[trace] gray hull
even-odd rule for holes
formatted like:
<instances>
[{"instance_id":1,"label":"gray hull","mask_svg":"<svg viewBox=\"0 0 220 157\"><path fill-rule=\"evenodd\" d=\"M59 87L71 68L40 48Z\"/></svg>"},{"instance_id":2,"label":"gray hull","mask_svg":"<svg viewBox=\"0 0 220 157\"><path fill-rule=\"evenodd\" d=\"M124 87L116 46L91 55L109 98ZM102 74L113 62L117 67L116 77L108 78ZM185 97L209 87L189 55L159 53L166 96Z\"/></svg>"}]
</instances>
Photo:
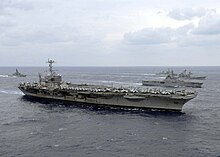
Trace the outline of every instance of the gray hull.
<instances>
[{"instance_id":1,"label":"gray hull","mask_svg":"<svg viewBox=\"0 0 220 157\"><path fill-rule=\"evenodd\" d=\"M16 69L16 72L11 75L7 75L9 76L16 77L26 77L26 75L22 74L17 70L19 69Z\"/></svg>"},{"instance_id":2,"label":"gray hull","mask_svg":"<svg viewBox=\"0 0 220 157\"><path fill-rule=\"evenodd\" d=\"M122 106L140 108L154 109L165 110L182 111L182 108L185 103L195 97L193 94L193 96L185 97L176 97L175 99L175 96L171 97L167 95L161 96L156 95L152 94L141 96L132 96L120 94L107 94L87 93L72 93L71 96L69 95L58 96L41 94L42 93L32 93L20 88L20 89L25 95L37 98L49 99L62 101L66 101L82 103L90 104L95 105L105 105L118 106Z\"/></svg>"},{"instance_id":3,"label":"gray hull","mask_svg":"<svg viewBox=\"0 0 220 157\"><path fill-rule=\"evenodd\" d=\"M205 80L206 78L206 76L192 76L188 77L181 77L179 78L187 79L200 80Z\"/></svg>"},{"instance_id":4,"label":"gray hull","mask_svg":"<svg viewBox=\"0 0 220 157\"><path fill-rule=\"evenodd\" d=\"M171 82L173 81L142 81L142 84L146 86L155 86L170 87L188 87L197 88L201 88L203 83L197 82L191 82L177 81Z\"/></svg>"}]
</instances>

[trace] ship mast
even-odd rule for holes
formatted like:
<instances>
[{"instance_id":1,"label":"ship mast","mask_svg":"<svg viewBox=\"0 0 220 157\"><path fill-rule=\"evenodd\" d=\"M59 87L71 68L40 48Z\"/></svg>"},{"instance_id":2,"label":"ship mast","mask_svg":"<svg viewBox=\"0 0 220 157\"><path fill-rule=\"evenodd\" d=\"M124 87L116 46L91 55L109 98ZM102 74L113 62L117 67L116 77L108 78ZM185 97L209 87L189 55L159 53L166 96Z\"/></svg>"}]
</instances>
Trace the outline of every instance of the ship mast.
<instances>
[{"instance_id":1,"label":"ship mast","mask_svg":"<svg viewBox=\"0 0 220 157\"><path fill-rule=\"evenodd\" d=\"M50 87L54 87L54 83L53 82L54 78L53 74L54 76L53 70L54 72L53 67L53 63L55 63L55 61L48 58L48 61L45 63L49 63L50 79L49 77Z\"/></svg>"},{"instance_id":2,"label":"ship mast","mask_svg":"<svg viewBox=\"0 0 220 157\"><path fill-rule=\"evenodd\" d=\"M48 58L48 61L45 63L49 63L49 70L52 77L53 74L53 70L54 72L53 67L53 63L55 63L55 61Z\"/></svg>"}]
</instances>

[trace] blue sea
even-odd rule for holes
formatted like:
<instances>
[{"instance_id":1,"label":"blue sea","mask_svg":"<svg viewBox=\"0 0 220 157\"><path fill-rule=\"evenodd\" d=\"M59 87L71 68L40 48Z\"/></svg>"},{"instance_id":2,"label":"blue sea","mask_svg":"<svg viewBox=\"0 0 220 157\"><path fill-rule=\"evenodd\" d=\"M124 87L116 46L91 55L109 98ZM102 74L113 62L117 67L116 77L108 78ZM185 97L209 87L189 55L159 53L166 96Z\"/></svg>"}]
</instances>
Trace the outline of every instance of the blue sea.
<instances>
[{"instance_id":1,"label":"blue sea","mask_svg":"<svg viewBox=\"0 0 220 157\"><path fill-rule=\"evenodd\" d=\"M23 98L23 95L17 87L20 82L32 82L38 80L38 73L46 71L47 67L1 67L0 69L0 156L5 157L67 157L71 156L76 157L176 157L215 157L220 156L220 67L172 67L176 72L180 72L185 69L189 69L196 74L207 76L202 89L189 89L198 91L198 96L184 105L183 109L183 113L153 111L148 110L123 108L103 107L96 107L88 105L67 104L63 104L59 102L53 102L31 101ZM63 80L77 83L102 84L112 86L121 86L141 88L141 81L145 79L158 79L154 74L165 70L169 67L55 67L56 71L63 76ZM22 73L27 74L26 78L7 77L8 74L14 73L16 68Z\"/></svg>"}]
</instances>

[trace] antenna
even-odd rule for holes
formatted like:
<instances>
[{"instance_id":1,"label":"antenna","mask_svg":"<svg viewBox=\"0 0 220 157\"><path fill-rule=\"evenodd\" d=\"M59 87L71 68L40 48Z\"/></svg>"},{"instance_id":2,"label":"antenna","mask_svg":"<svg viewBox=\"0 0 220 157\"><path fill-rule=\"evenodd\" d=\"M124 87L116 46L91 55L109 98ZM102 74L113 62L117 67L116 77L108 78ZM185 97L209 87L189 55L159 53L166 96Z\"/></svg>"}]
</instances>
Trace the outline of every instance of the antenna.
<instances>
[{"instance_id":1,"label":"antenna","mask_svg":"<svg viewBox=\"0 0 220 157\"><path fill-rule=\"evenodd\" d=\"M55 61L51 59L48 58L48 61L45 63L49 63L49 70L52 76L53 70L53 63L55 63Z\"/></svg>"}]
</instances>

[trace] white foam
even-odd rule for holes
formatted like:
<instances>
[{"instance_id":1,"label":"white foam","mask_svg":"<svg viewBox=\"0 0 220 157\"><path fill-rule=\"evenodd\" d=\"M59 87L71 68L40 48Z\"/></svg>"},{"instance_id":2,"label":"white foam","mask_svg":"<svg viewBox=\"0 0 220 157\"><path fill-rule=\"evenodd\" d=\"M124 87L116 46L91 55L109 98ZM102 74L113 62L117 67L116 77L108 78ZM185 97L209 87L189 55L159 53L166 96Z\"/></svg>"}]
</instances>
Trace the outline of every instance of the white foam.
<instances>
[{"instance_id":1,"label":"white foam","mask_svg":"<svg viewBox=\"0 0 220 157\"><path fill-rule=\"evenodd\" d=\"M161 138L164 140L165 140L169 139L166 137Z\"/></svg>"},{"instance_id":2,"label":"white foam","mask_svg":"<svg viewBox=\"0 0 220 157\"><path fill-rule=\"evenodd\" d=\"M155 76L157 74L146 73L148 74L142 74L145 76Z\"/></svg>"},{"instance_id":3,"label":"white foam","mask_svg":"<svg viewBox=\"0 0 220 157\"><path fill-rule=\"evenodd\" d=\"M0 77L10 77L7 75L0 75Z\"/></svg>"},{"instance_id":4,"label":"white foam","mask_svg":"<svg viewBox=\"0 0 220 157\"><path fill-rule=\"evenodd\" d=\"M23 93L19 91L5 90L0 90L0 93L6 94L17 95L25 95Z\"/></svg>"},{"instance_id":5,"label":"white foam","mask_svg":"<svg viewBox=\"0 0 220 157\"><path fill-rule=\"evenodd\" d=\"M98 149L102 148L102 146L96 146L96 149Z\"/></svg>"},{"instance_id":6,"label":"white foam","mask_svg":"<svg viewBox=\"0 0 220 157\"><path fill-rule=\"evenodd\" d=\"M59 131L68 130L65 128L59 128Z\"/></svg>"}]
</instances>

